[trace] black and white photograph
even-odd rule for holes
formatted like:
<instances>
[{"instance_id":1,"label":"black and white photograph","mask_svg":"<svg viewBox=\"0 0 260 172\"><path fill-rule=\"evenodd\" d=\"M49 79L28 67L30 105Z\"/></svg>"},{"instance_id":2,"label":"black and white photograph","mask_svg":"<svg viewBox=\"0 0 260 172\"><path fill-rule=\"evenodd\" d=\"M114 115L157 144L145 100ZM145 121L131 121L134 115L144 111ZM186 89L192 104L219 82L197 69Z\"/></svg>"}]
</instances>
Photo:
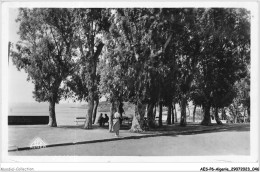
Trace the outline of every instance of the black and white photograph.
<instances>
[{"instance_id":1,"label":"black and white photograph","mask_svg":"<svg viewBox=\"0 0 260 172\"><path fill-rule=\"evenodd\" d=\"M246 164L220 165L221 169L208 165L197 164L196 171L222 171L226 170L259 171L258 151L259 147L259 94L257 90L259 85L259 49L259 25L258 10L259 2L244 2L218 5L200 2L200 6L193 3L170 3L167 7L167 1L160 2L148 4L143 1L139 4L134 2L123 5L118 1L102 4L91 1L91 5L69 2L63 3L57 2L48 6L35 3L16 3L2 4L2 24L1 89L2 164L1 171L10 170L4 163L61 162L71 163L106 162L133 162L137 163L150 162L172 163L172 171L176 170L173 163L216 163L224 162L255 163L250 166ZM24 169L15 165L16 171L37 171L37 169ZM73 170L91 170L86 167L79 166ZM126 167L120 170L134 170ZM192 169L187 165L186 170Z\"/></svg>"}]
</instances>

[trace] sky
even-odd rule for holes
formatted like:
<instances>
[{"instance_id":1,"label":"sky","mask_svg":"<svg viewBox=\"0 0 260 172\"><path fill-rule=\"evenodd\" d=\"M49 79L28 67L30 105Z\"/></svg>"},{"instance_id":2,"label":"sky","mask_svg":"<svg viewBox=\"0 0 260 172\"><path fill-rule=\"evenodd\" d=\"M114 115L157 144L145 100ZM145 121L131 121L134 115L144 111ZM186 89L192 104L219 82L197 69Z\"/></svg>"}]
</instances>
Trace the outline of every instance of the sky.
<instances>
[{"instance_id":1,"label":"sky","mask_svg":"<svg viewBox=\"0 0 260 172\"><path fill-rule=\"evenodd\" d=\"M9 61L8 71L9 77L8 85L9 103L34 102L36 102L35 101L32 96L33 96L32 92L34 88L34 85L30 82L27 81L27 74L22 70L23 71L18 71L16 67L13 64L11 58ZM18 13L18 9L16 8L10 8L9 13L9 40L15 45L19 40L19 36L17 33L19 28L19 24L14 21L17 17Z\"/></svg>"}]
</instances>

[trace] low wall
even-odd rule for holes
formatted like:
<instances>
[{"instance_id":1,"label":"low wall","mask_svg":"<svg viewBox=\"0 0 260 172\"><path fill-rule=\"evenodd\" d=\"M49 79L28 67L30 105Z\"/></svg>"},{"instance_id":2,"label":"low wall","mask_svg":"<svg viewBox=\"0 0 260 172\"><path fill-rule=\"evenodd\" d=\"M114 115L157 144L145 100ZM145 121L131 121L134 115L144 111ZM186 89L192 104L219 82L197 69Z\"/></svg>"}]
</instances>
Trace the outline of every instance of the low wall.
<instances>
[{"instance_id":1,"label":"low wall","mask_svg":"<svg viewBox=\"0 0 260 172\"><path fill-rule=\"evenodd\" d=\"M47 116L8 116L8 125L31 125L48 124L49 120L49 117Z\"/></svg>"}]
</instances>

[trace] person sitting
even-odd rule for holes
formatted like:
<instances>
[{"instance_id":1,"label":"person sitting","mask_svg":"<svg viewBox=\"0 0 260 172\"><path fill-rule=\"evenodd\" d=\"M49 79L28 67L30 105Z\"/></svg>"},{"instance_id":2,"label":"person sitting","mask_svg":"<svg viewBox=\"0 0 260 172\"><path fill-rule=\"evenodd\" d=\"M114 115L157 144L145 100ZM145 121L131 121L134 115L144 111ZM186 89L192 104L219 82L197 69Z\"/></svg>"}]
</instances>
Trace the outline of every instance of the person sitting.
<instances>
[{"instance_id":1,"label":"person sitting","mask_svg":"<svg viewBox=\"0 0 260 172\"><path fill-rule=\"evenodd\" d=\"M102 113L101 113L98 120L99 126L102 126L104 120L103 115Z\"/></svg>"},{"instance_id":2,"label":"person sitting","mask_svg":"<svg viewBox=\"0 0 260 172\"><path fill-rule=\"evenodd\" d=\"M104 126L106 122L107 123L109 120L109 118L106 113L105 116L103 119L103 124Z\"/></svg>"}]
</instances>

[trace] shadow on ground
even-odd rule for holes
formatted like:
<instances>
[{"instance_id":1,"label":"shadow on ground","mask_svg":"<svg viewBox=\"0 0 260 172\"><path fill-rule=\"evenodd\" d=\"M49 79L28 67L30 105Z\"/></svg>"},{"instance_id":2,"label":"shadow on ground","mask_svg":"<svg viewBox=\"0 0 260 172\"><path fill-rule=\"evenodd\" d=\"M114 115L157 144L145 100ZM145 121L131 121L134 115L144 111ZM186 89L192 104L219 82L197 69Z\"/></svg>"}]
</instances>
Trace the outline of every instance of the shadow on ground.
<instances>
[{"instance_id":1,"label":"shadow on ground","mask_svg":"<svg viewBox=\"0 0 260 172\"><path fill-rule=\"evenodd\" d=\"M225 131L232 132L250 131L250 124L224 124L220 125L216 124L213 124L209 126L203 126L199 124L191 124L184 127L180 126L177 122L177 124L169 125L165 125L161 127L157 127L140 133L138 133L142 135L138 136L132 136L135 137L142 137L143 134L145 138L146 137L154 137L164 135L190 135L207 133L222 132L227 132ZM65 126L60 126L57 128L70 129L74 129L78 130L79 129L83 129L84 131L83 125L71 126L67 126L63 125ZM93 125L91 130L97 130L95 129L102 130L108 130L108 126L107 125L105 126ZM129 130L131 127L128 125L121 125L120 130Z\"/></svg>"},{"instance_id":2,"label":"shadow on ground","mask_svg":"<svg viewBox=\"0 0 260 172\"><path fill-rule=\"evenodd\" d=\"M60 125L56 128L71 129L81 129L86 130L82 127L84 127L84 125ZM109 126L108 125L102 126L101 126L94 124L93 126L92 124L92 129L90 130L101 129L108 130L109 128ZM121 125L120 128L120 130L129 130L131 127L128 125Z\"/></svg>"},{"instance_id":3,"label":"shadow on ground","mask_svg":"<svg viewBox=\"0 0 260 172\"><path fill-rule=\"evenodd\" d=\"M156 137L167 136L176 137L179 135L192 135L210 133L225 132L229 131L228 132L232 131L233 132L250 131L250 125L248 124L240 124L236 125L236 124L231 125L229 124L217 125L206 126L202 126L198 124L194 124L196 125L185 126L187 127L181 127L178 125L171 125L160 128L161 131L147 131L140 133L142 135L135 136L131 136L114 138L95 140L77 142L72 144L71 143L63 144L57 144L46 146L49 147L63 146L76 145L87 144L94 143L109 142L113 141L126 140L132 140L139 139ZM108 126L101 127L99 126L93 126L93 129L101 129L108 130ZM81 126L72 126L72 128L78 129L82 129L83 125ZM60 126L60 128L71 128L71 126ZM129 129L128 125L126 128ZM167 130L162 130L165 129Z\"/></svg>"},{"instance_id":4,"label":"shadow on ground","mask_svg":"<svg viewBox=\"0 0 260 172\"><path fill-rule=\"evenodd\" d=\"M250 131L250 124L226 124L220 125L214 124L210 126L204 126L197 124L190 124L185 127L180 127L178 123L173 125L166 125L160 128L157 128L149 131L145 131L141 133L136 134L132 134L128 131L126 131L130 129L130 126L123 125L121 126L121 130L127 130L123 133L127 133L129 132L130 134L125 134L129 136L106 138L98 138L91 140L75 142L58 143L56 144L47 145L46 147L67 146L71 145L88 144L93 143L108 142L122 140L140 139L144 138L155 137L167 136L176 137L179 135L193 135L209 133L226 132L246 132ZM83 125L71 126L73 125L66 125L62 126L58 126L57 128L51 128L54 129L71 129L76 131L77 130L83 130ZM104 126L100 127L99 125L93 125L93 128L90 130L97 130L102 131L98 133L107 132L108 130L108 126ZM24 148L18 148L18 150L28 150L31 148L26 147Z\"/></svg>"}]
</instances>

